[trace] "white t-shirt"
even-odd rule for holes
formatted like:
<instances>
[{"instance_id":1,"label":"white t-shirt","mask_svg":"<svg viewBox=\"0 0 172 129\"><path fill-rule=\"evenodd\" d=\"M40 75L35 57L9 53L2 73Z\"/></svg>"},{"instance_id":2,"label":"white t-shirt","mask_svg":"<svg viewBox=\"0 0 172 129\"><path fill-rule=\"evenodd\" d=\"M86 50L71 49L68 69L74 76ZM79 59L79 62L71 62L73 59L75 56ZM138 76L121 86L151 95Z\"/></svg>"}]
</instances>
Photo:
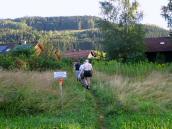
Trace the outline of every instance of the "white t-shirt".
<instances>
[{"instance_id":1,"label":"white t-shirt","mask_svg":"<svg viewBox=\"0 0 172 129\"><path fill-rule=\"evenodd\" d=\"M91 64L87 62L83 64L84 70L86 71L90 71L94 68L92 68L92 64Z\"/></svg>"},{"instance_id":2,"label":"white t-shirt","mask_svg":"<svg viewBox=\"0 0 172 129\"><path fill-rule=\"evenodd\" d=\"M81 74L83 73L84 69L83 63L82 65L80 65L79 71L78 78L81 78Z\"/></svg>"},{"instance_id":3,"label":"white t-shirt","mask_svg":"<svg viewBox=\"0 0 172 129\"><path fill-rule=\"evenodd\" d=\"M80 65L79 71L82 72L84 69L84 65L82 65L84 64Z\"/></svg>"}]
</instances>

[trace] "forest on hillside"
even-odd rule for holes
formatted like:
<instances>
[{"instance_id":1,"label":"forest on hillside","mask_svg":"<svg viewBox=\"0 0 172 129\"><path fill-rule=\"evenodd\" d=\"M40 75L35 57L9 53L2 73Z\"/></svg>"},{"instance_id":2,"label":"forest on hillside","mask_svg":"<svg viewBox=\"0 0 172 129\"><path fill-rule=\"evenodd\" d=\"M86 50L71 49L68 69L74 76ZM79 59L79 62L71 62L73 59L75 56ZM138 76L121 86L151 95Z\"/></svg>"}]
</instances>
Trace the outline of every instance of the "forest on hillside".
<instances>
[{"instance_id":1,"label":"forest on hillside","mask_svg":"<svg viewBox=\"0 0 172 129\"><path fill-rule=\"evenodd\" d=\"M22 43L25 41L28 43L46 42L48 42L52 44L56 47L64 51L66 50L75 49L100 49L101 47L102 35L98 28L99 23L101 19L97 17L91 16L74 16L70 17L26 17L14 19L4 19L0 20L0 44L13 43ZM148 37L161 37L168 36L168 30L166 30L157 26L153 25L143 25L145 32L145 36Z\"/></svg>"}]
</instances>

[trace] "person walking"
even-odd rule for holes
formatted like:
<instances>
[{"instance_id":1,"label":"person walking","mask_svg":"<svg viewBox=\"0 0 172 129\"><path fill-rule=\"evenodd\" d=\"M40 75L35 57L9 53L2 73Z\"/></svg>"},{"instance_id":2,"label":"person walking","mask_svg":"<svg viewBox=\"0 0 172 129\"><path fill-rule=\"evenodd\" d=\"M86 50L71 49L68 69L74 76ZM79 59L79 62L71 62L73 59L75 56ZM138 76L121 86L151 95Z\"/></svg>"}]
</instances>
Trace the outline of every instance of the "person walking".
<instances>
[{"instance_id":1,"label":"person walking","mask_svg":"<svg viewBox=\"0 0 172 129\"><path fill-rule=\"evenodd\" d=\"M79 70L78 78L82 84L82 85L86 85L84 83L84 66L85 65L81 64Z\"/></svg>"},{"instance_id":2,"label":"person walking","mask_svg":"<svg viewBox=\"0 0 172 129\"><path fill-rule=\"evenodd\" d=\"M85 61L83 65L84 77L84 79L85 85L87 89L90 89L91 83L91 79L93 71L93 68L91 62L90 64L88 59L86 60Z\"/></svg>"},{"instance_id":3,"label":"person walking","mask_svg":"<svg viewBox=\"0 0 172 129\"><path fill-rule=\"evenodd\" d=\"M81 65L79 61L77 61L74 65L75 75L78 81L79 80L78 76L79 78L79 73L80 73L79 69Z\"/></svg>"}]
</instances>

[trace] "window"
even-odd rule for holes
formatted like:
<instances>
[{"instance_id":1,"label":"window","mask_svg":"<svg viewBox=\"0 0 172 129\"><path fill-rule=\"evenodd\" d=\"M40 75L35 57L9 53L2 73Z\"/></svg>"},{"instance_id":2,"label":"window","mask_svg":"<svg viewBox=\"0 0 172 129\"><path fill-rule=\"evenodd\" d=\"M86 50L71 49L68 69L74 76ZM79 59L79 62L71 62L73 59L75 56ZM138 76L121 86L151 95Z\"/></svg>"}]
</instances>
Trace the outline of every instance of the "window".
<instances>
[{"instance_id":1,"label":"window","mask_svg":"<svg viewBox=\"0 0 172 129\"><path fill-rule=\"evenodd\" d=\"M164 45L166 43L164 42L160 42L161 45Z\"/></svg>"}]
</instances>

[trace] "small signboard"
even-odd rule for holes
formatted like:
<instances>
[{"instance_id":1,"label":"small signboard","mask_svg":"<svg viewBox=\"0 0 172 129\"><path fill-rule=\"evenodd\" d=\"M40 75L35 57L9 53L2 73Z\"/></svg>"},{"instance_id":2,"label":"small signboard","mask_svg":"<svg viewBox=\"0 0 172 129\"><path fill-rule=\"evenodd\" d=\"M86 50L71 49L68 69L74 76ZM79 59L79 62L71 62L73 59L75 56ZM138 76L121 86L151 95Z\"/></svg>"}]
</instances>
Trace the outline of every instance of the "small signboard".
<instances>
[{"instance_id":1,"label":"small signboard","mask_svg":"<svg viewBox=\"0 0 172 129\"><path fill-rule=\"evenodd\" d=\"M67 72L65 71L61 71L57 72L54 72L54 78L57 79L63 79L67 78Z\"/></svg>"}]
</instances>

